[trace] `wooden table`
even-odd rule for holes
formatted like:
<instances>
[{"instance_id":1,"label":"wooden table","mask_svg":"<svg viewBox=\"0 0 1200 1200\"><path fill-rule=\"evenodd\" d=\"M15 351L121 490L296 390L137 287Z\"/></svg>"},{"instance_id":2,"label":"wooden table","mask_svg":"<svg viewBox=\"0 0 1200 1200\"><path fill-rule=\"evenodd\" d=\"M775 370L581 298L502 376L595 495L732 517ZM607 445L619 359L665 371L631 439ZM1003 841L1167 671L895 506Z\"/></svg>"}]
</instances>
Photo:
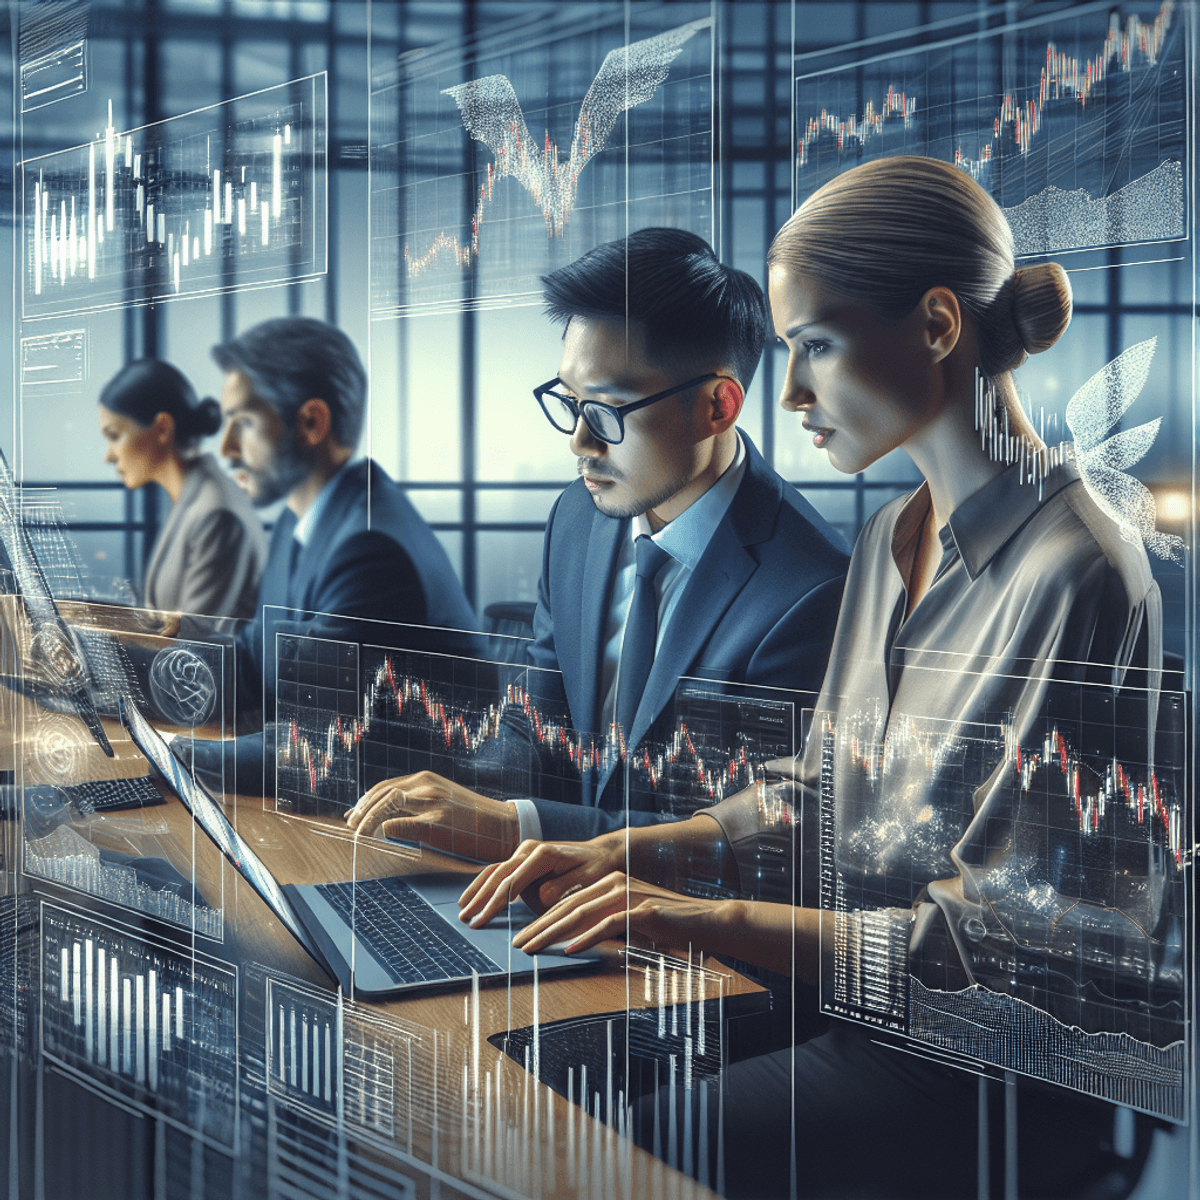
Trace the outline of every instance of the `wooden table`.
<instances>
[{"instance_id":1,"label":"wooden table","mask_svg":"<svg viewBox=\"0 0 1200 1200\"><path fill-rule=\"evenodd\" d=\"M339 1118L339 1125L366 1160L392 1164L424 1194L556 1196L707 1196L709 1190L668 1167L539 1082L486 1039L498 1033L535 1024L655 1006L660 997L699 998L700 959L692 971L659 969L655 958L628 971L623 947L607 944L601 969L551 975L537 982L484 982L478 987L423 990L383 1002L337 1001L333 983L200 830L177 797L156 808L93 817L85 834L101 848L166 858L224 913L224 941L195 938L196 950L238 966L245 978L259 971L268 979L262 1029L270 1031L279 996L309 998L336 1013L344 1031L343 1053L351 1057L368 1043L392 1063L393 1103L386 1120ZM263 800L239 796L225 806L230 819L281 883L313 883L435 870L457 871L468 881L472 867L429 850L412 851L373 839L354 840L340 818L298 818L271 811ZM760 989L715 962L705 962L705 1000L716 1004L718 984L725 997L758 993ZM297 1096L285 1077L276 1089L272 1064L284 1062L266 1052L268 1108L283 1113ZM587 1091L604 1108L610 1101L594 1078ZM616 1096L614 1122L620 1126L622 1105Z\"/></svg>"}]
</instances>

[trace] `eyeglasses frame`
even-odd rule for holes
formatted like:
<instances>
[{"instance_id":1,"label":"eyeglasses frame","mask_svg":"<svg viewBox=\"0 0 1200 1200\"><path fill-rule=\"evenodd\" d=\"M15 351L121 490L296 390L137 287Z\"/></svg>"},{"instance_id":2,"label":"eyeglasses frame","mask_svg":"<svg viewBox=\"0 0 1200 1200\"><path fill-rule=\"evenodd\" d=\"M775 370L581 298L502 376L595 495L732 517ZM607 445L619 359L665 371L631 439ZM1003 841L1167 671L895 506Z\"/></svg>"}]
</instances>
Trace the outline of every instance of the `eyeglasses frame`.
<instances>
[{"instance_id":1,"label":"eyeglasses frame","mask_svg":"<svg viewBox=\"0 0 1200 1200\"><path fill-rule=\"evenodd\" d=\"M556 385L563 382L559 376L533 389L533 394L543 412L554 428L564 433L573 433L580 417L582 417L590 433L598 440L611 445L621 444L625 435L624 415L649 406L659 401L714 379L732 377L713 372L619 407L595 400L580 401L553 390ZM588 409L598 408L614 416L621 435L616 439L610 439L599 432L588 418ZM547 408L543 398L547 393L565 405L575 415L575 423L570 430L563 430L553 418Z\"/></svg>"}]
</instances>

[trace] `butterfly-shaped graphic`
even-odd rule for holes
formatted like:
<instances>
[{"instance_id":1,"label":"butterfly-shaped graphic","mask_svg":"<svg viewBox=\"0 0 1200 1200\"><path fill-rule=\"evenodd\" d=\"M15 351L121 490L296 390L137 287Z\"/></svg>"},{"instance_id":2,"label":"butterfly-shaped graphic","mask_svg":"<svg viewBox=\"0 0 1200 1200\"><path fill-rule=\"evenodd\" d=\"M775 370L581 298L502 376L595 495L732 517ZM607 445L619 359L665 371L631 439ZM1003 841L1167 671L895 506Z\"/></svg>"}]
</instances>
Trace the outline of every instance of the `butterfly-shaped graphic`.
<instances>
[{"instance_id":1,"label":"butterfly-shaped graphic","mask_svg":"<svg viewBox=\"0 0 1200 1200\"><path fill-rule=\"evenodd\" d=\"M1144 457L1154 441L1162 418L1105 437L1137 398L1146 381L1157 338L1134 344L1089 379L1073 395L1066 408L1066 423L1074 438L1075 459L1084 484L1097 505L1118 524L1123 538L1134 543L1140 541L1160 557L1181 564L1185 544L1181 538L1159 532L1156 527L1156 503L1148 488L1125 471Z\"/></svg>"},{"instance_id":2,"label":"butterfly-shaped graphic","mask_svg":"<svg viewBox=\"0 0 1200 1200\"><path fill-rule=\"evenodd\" d=\"M575 202L579 177L586 164L603 149L621 113L651 99L668 76L670 65L685 45L698 31L711 25L710 16L609 52L585 95L575 125L569 156L564 163L547 133L544 145L538 145L530 134L519 99L508 77L502 74L488 76L444 89L458 106L466 133L489 148L494 160L480 197L489 197L495 181L510 176L517 179L542 209L550 235L560 236ZM482 218L481 204L476 213L476 222Z\"/></svg>"}]
</instances>

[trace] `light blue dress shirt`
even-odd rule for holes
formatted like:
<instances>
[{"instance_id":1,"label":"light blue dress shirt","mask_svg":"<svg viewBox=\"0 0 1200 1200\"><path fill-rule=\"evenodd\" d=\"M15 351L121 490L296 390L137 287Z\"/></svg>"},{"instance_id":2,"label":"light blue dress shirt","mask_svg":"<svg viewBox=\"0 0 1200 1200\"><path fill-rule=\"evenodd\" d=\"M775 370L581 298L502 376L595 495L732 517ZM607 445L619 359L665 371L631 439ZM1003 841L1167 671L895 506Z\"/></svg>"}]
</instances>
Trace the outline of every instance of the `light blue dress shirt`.
<instances>
[{"instance_id":1,"label":"light blue dress shirt","mask_svg":"<svg viewBox=\"0 0 1200 1200\"><path fill-rule=\"evenodd\" d=\"M653 534L646 515L638 515L630 521L630 535L619 550L604 630L599 690L601 730L580 732L601 732L611 725L616 700L622 641L636 577L636 538L646 534L673 557L656 578L657 605L656 654L690 577L724 517L744 477L748 457L739 432L734 460L712 487L672 521ZM540 820L531 799L513 800L518 812L521 839L541 839Z\"/></svg>"},{"instance_id":2,"label":"light blue dress shirt","mask_svg":"<svg viewBox=\"0 0 1200 1200\"><path fill-rule=\"evenodd\" d=\"M302 547L306 546L342 475L351 464L349 460L328 479L303 515L299 517L293 532L293 537Z\"/></svg>"}]
</instances>

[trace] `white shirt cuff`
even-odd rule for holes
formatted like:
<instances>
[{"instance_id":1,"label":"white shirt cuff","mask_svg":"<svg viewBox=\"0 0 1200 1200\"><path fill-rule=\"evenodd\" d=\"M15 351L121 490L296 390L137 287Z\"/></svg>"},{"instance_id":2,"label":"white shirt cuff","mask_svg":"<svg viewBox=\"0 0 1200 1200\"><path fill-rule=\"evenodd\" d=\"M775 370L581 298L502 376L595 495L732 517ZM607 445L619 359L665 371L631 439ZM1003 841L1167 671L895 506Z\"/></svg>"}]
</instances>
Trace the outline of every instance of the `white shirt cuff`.
<instances>
[{"instance_id":1,"label":"white shirt cuff","mask_svg":"<svg viewBox=\"0 0 1200 1200\"><path fill-rule=\"evenodd\" d=\"M528 839L542 840L542 834L539 815L536 807L531 799L525 798L521 798L510 801L516 809L519 823L519 839L523 841Z\"/></svg>"}]
</instances>

